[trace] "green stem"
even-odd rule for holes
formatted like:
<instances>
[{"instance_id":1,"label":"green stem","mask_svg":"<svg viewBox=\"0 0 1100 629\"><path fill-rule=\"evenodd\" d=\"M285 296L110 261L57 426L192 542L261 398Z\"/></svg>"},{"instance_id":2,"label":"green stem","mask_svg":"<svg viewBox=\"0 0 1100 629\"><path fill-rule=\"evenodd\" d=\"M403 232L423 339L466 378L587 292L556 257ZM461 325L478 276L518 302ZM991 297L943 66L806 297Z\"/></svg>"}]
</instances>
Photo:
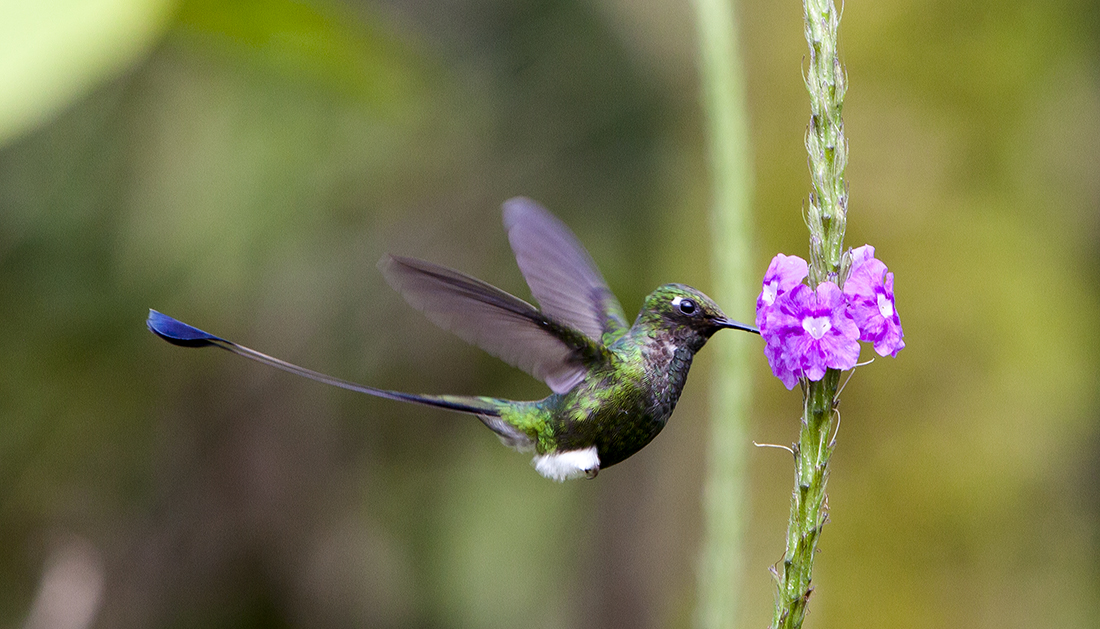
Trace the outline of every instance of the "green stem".
<instances>
[{"instance_id":1,"label":"green stem","mask_svg":"<svg viewBox=\"0 0 1100 629\"><path fill-rule=\"evenodd\" d=\"M801 627L812 588L811 583L813 561L822 528L827 520L827 497L828 461L835 445L831 439L834 423L834 403L840 372L829 369L822 381L809 383L806 392L799 442L795 447L795 488L793 492L787 538L787 550L781 565L774 571L778 582L775 613L772 626L777 629L791 629Z\"/></svg>"},{"instance_id":2,"label":"green stem","mask_svg":"<svg viewBox=\"0 0 1100 629\"><path fill-rule=\"evenodd\" d=\"M738 53L737 28L731 0L695 0L700 52L700 69L713 191L712 236L715 297L722 304L752 304L750 207L752 192L751 159L743 73ZM708 444L708 464L704 490L704 536L700 561L695 627L702 629L716 629L734 627L739 613L743 531L746 518L745 479L748 409L750 405L749 358L750 342L759 340L745 335L731 335L715 346L717 372L712 383L712 414Z\"/></svg>"},{"instance_id":3,"label":"green stem","mask_svg":"<svg viewBox=\"0 0 1100 629\"><path fill-rule=\"evenodd\" d=\"M840 16L831 0L804 0L806 32L810 52L809 65L806 75L806 84L810 96L811 118L806 137L812 184L807 220L810 231L810 277L812 287L827 279L839 283L848 196L847 185L844 175L848 151L842 119L843 101L846 89L846 77L837 52L837 33Z\"/></svg>"},{"instance_id":4,"label":"green stem","mask_svg":"<svg viewBox=\"0 0 1100 629\"><path fill-rule=\"evenodd\" d=\"M806 81L811 107L811 118L806 137L812 184L812 190L806 216L810 234L810 282L813 287L826 279L841 284L843 276L843 245L848 195L844 172L847 161L847 147L841 114L846 86L846 79L837 50L837 33L840 17L832 0L804 0L806 37L810 52ZM795 629L801 627L811 591L813 561L822 529L827 519L827 496L828 462L836 443L832 439L840 372L831 368L820 382L804 382L804 409L799 440L794 450L796 467L787 537L787 548L782 562L775 570L777 585L776 607L772 626L776 629Z\"/></svg>"}]
</instances>

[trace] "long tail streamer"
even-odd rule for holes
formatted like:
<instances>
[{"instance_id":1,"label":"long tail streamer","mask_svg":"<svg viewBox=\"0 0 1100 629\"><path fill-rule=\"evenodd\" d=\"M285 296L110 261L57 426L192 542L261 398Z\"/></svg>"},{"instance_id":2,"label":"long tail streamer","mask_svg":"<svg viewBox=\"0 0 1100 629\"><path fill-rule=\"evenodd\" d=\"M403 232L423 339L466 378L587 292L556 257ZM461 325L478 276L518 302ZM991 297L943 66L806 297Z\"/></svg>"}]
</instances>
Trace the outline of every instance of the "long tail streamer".
<instances>
[{"instance_id":1,"label":"long tail streamer","mask_svg":"<svg viewBox=\"0 0 1100 629\"><path fill-rule=\"evenodd\" d=\"M162 313L151 309L146 322L149 330L162 339L174 345L193 348L216 347L275 368L325 384L386 399L420 404L480 415L499 416L499 411L488 405L475 407L473 398L469 404L433 396L418 395L376 388L344 380L293 364L219 337L189 325Z\"/></svg>"}]
</instances>

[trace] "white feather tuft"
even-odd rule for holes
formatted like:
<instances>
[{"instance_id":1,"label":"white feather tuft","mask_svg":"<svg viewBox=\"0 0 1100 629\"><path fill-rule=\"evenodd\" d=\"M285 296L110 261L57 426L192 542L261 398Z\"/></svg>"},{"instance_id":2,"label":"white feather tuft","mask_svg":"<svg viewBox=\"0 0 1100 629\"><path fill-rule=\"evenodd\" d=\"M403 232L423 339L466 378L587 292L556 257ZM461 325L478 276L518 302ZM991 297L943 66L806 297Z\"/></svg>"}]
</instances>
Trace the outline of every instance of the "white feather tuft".
<instances>
[{"instance_id":1,"label":"white feather tuft","mask_svg":"<svg viewBox=\"0 0 1100 629\"><path fill-rule=\"evenodd\" d=\"M585 477L594 477L599 469L599 459L596 446L580 450L562 451L536 456L532 462L536 470L546 478L560 482L567 480Z\"/></svg>"}]
</instances>

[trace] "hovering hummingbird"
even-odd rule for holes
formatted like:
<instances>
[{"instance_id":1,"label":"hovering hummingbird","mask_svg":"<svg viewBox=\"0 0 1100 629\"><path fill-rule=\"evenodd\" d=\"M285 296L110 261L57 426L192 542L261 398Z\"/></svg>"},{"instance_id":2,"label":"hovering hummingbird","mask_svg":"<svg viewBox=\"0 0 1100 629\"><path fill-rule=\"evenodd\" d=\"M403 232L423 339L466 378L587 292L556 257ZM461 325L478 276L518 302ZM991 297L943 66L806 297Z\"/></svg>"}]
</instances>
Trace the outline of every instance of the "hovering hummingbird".
<instances>
[{"instance_id":1,"label":"hovering hummingbird","mask_svg":"<svg viewBox=\"0 0 1100 629\"><path fill-rule=\"evenodd\" d=\"M564 223L529 198L514 198L503 204L503 221L519 266L540 308L471 276L421 260L387 254L378 264L386 280L413 306L438 325L546 383L553 393L540 401L518 401L478 396L408 394L353 383L299 367L200 330L151 309L146 326L156 335L173 344L188 347L218 347L247 358L327 384L383 398L432 406L475 415L509 447L534 452L533 466L543 476L557 481L597 475L598 471L624 460L649 443L665 426L681 393L694 356L717 330L731 328L760 334L757 328L729 319L704 293L683 284L665 284L649 294L633 325L628 326L622 308L584 248Z\"/></svg>"}]
</instances>

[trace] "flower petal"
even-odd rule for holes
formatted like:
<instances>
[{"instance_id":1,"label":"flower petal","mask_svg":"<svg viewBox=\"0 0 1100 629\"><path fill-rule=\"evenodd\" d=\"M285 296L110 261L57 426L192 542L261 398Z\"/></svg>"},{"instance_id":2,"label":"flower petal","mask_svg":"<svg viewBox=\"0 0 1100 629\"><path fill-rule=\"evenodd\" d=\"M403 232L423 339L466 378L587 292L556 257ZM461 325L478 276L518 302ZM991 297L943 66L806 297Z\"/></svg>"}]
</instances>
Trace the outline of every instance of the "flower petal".
<instances>
[{"instance_id":1,"label":"flower petal","mask_svg":"<svg viewBox=\"0 0 1100 629\"><path fill-rule=\"evenodd\" d=\"M764 277L762 285L762 290L757 299L757 314L756 321L757 327L761 327L767 316L767 312L772 308L776 299L796 286L801 284L808 274L808 265L805 260L797 256L787 256L783 254L777 254L772 260Z\"/></svg>"},{"instance_id":2,"label":"flower petal","mask_svg":"<svg viewBox=\"0 0 1100 629\"><path fill-rule=\"evenodd\" d=\"M894 300L893 283L893 274L888 272L886 265L874 257L874 248L868 244L851 251L852 265L850 274L844 285L844 292L849 302L849 313L858 326L861 340L873 343L876 352L883 356L888 354L894 356L904 347L900 320Z\"/></svg>"}]
</instances>

